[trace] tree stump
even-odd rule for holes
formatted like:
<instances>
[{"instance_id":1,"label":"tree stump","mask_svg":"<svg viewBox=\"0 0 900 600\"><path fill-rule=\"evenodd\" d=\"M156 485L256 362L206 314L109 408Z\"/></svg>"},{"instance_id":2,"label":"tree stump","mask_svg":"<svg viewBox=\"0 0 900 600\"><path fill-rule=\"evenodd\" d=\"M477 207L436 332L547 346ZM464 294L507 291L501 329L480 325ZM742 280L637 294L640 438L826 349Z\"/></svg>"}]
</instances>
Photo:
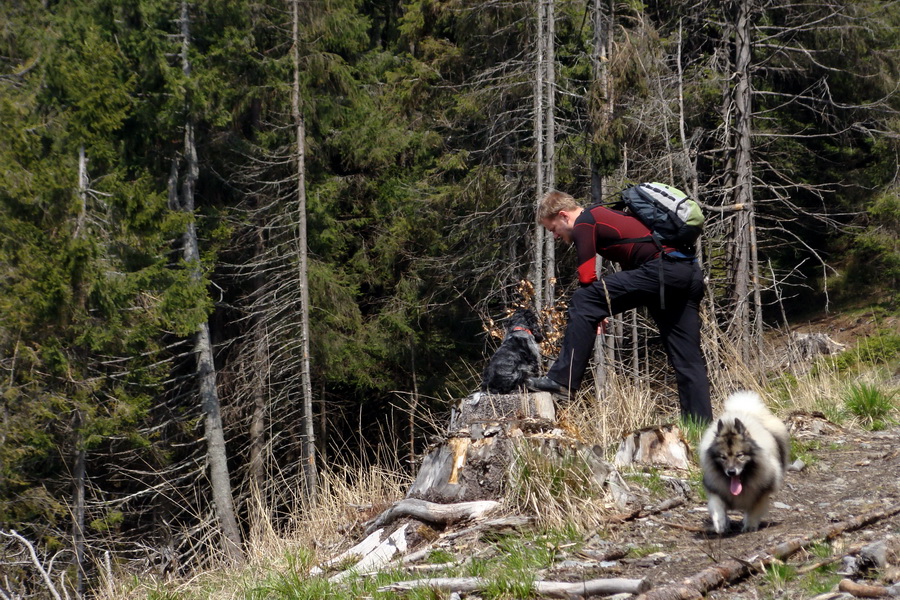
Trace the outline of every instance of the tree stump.
<instances>
[{"instance_id":1,"label":"tree stump","mask_svg":"<svg viewBox=\"0 0 900 600\"><path fill-rule=\"evenodd\" d=\"M426 455L415 481L406 496L438 503L453 503L501 498L517 454L525 451L538 452L548 459L562 463L565 459L575 457L590 470L597 485L604 486L613 468L603 461L600 449L585 445L556 427L553 400L548 392L498 395L477 393L462 400L451 418L450 432L445 440Z\"/></svg>"},{"instance_id":2,"label":"tree stump","mask_svg":"<svg viewBox=\"0 0 900 600\"><path fill-rule=\"evenodd\" d=\"M792 332L791 340L801 358L809 360L815 358L820 355L830 355L837 354L843 351L846 346L834 340L825 333L817 332L804 333L802 332Z\"/></svg>"},{"instance_id":3,"label":"tree stump","mask_svg":"<svg viewBox=\"0 0 900 600\"><path fill-rule=\"evenodd\" d=\"M324 563L316 572L321 573L330 566L351 557L358 562L348 570L333 576L334 581L342 579L352 572L364 572L379 568L416 543L409 522L427 523L439 528L467 521L482 519L498 508L508 486L514 485L517 461L535 459L553 469L577 469L584 485L608 490L615 503L623 510L633 499L613 466L603 461L601 448L582 443L557 426L552 398L548 392L496 395L478 392L463 399L451 416L448 435L425 455L417 477L403 500L396 502L374 519L366 523L366 539L340 557Z\"/></svg>"}]
</instances>

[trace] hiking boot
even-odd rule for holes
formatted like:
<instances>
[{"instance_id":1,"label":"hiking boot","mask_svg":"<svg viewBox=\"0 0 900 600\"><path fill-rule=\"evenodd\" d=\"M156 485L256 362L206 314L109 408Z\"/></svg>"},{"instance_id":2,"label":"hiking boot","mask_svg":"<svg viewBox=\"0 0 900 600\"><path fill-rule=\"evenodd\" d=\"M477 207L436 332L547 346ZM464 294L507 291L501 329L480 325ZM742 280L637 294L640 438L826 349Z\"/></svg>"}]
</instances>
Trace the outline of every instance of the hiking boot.
<instances>
[{"instance_id":1,"label":"hiking boot","mask_svg":"<svg viewBox=\"0 0 900 600\"><path fill-rule=\"evenodd\" d=\"M543 391L567 397L569 396L569 389L546 376L542 376L540 377L527 379L526 386L530 391Z\"/></svg>"}]
</instances>

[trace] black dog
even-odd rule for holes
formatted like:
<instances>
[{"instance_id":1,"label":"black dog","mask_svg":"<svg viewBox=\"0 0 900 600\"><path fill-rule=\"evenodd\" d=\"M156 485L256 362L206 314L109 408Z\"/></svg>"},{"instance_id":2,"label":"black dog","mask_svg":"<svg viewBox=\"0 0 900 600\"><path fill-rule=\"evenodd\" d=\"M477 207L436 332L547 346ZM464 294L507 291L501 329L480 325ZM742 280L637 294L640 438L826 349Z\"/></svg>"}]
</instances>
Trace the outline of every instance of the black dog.
<instances>
[{"instance_id":1,"label":"black dog","mask_svg":"<svg viewBox=\"0 0 900 600\"><path fill-rule=\"evenodd\" d=\"M481 391L497 394L508 394L524 387L527 379L538 375L540 368L540 351L538 344L543 338L538 320L530 309L518 309L506 319L506 334L502 343L484 369L482 376Z\"/></svg>"}]
</instances>

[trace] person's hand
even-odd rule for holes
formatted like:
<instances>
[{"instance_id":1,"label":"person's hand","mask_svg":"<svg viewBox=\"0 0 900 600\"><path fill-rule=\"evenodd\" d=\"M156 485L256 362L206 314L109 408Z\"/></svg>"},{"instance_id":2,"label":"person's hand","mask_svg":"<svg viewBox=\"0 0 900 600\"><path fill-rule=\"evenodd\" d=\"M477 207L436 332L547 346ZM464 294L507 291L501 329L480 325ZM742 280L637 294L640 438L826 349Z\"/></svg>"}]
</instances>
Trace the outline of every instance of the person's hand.
<instances>
[{"instance_id":1,"label":"person's hand","mask_svg":"<svg viewBox=\"0 0 900 600\"><path fill-rule=\"evenodd\" d=\"M598 326L597 331L597 335L601 335L605 334L607 326L608 326L608 318L604 318L600 323Z\"/></svg>"}]
</instances>

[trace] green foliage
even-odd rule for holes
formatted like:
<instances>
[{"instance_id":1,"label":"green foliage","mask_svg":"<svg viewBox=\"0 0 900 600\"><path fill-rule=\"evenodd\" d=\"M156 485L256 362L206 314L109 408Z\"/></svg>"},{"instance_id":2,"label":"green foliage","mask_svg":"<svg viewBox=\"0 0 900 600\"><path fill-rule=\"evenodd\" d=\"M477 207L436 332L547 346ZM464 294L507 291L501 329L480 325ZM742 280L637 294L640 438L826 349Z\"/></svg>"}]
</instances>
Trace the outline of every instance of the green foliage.
<instances>
[{"instance_id":1,"label":"green foliage","mask_svg":"<svg viewBox=\"0 0 900 600\"><path fill-rule=\"evenodd\" d=\"M339 593L340 588L323 577L309 576L308 570L313 564L313 555L309 552L302 550L295 555L290 553L287 557L287 564L284 569L268 573L268 577L261 582L256 582L244 591L245 597L249 599L263 599L278 598L288 600L313 600L325 598L332 598L349 597L349 595Z\"/></svg>"},{"instance_id":2,"label":"green foliage","mask_svg":"<svg viewBox=\"0 0 900 600\"><path fill-rule=\"evenodd\" d=\"M705 422L690 415L681 415L678 419L677 425L691 448L695 449L699 448L700 441L707 426Z\"/></svg>"},{"instance_id":3,"label":"green foliage","mask_svg":"<svg viewBox=\"0 0 900 600\"><path fill-rule=\"evenodd\" d=\"M837 566L837 562L828 562L803 575L801 579L801 585L805 591L811 596L827 593L834 590L842 577L836 574ZM811 557L819 561L826 561L833 558L832 554L834 551L830 544L826 542L821 542L813 545L807 549Z\"/></svg>"},{"instance_id":4,"label":"green foliage","mask_svg":"<svg viewBox=\"0 0 900 600\"><path fill-rule=\"evenodd\" d=\"M803 575L801 581L801 585L804 591L811 597L813 597L834 591L844 576L834 573L835 568L832 564L828 566L821 567L809 573Z\"/></svg>"},{"instance_id":5,"label":"green foliage","mask_svg":"<svg viewBox=\"0 0 900 600\"><path fill-rule=\"evenodd\" d=\"M455 562L456 558L452 553L441 549L437 549L429 552L427 562L433 564L442 564Z\"/></svg>"},{"instance_id":6,"label":"green foliage","mask_svg":"<svg viewBox=\"0 0 900 600\"><path fill-rule=\"evenodd\" d=\"M124 520L124 514L120 511L109 511L105 517L92 520L88 526L95 531L104 532L113 530L119 527Z\"/></svg>"},{"instance_id":7,"label":"green foliage","mask_svg":"<svg viewBox=\"0 0 900 600\"><path fill-rule=\"evenodd\" d=\"M847 283L851 288L865 292L875 289L884 289L890 294L886 299L890 306L896 307L900 301L897 290L900 289L900 214L900 193L894 188L877 197L867 210L869 223L864 232L856 235L849 244L850 262L848 266Z\"/></svg>"},{"instance_id":8,"label":"green foliage","mask_svg":"<svg viewBox=\"0 0 900 600\"><path fill-rule=\"evenodd\" d=\"M847 350L833 357L822 359L822 364L814 366L814 370L823 368L832 369L839 373L850 373L869 367L895 367L900 359L900 335L892 332L884 332L861 339L855 347Z\"/></svg>"}]
</instances>

